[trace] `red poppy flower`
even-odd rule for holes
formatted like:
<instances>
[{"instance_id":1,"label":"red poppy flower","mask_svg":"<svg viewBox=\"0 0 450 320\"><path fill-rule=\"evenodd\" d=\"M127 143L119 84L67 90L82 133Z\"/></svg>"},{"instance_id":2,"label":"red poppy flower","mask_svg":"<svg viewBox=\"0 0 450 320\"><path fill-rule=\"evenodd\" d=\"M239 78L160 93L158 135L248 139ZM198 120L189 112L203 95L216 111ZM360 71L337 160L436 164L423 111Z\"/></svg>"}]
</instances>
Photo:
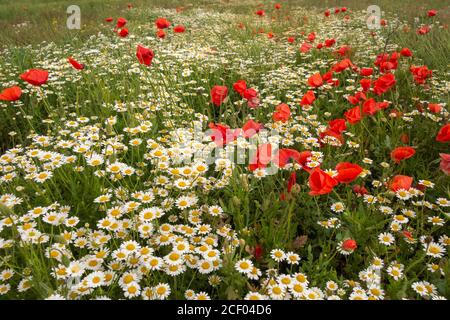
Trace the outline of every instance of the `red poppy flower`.
<instances>
[{"instance_id":1,"label":"red poppy flower","mask_svg":"<svg viewBox=\"0 0 450 320\"><path fill-rule=\"evenodd\" d=\"M423 84L427 81L425 80L429 78L432 76L432 70L429 70L427 66L422 66L418 67L412 66L411 65L410 70L413 75L414 81L418 84Z\"/></svg>"},{"instance_id":2,"label":"red poppy flower","mask_svg":"<svg viewBox=\"0 0 450 320\"><path fill-rule=\"evenodd\" d=\"M298 156L297 162L301 165L303 169L309 173L310 173L313 168L309 167L307 164L311 159L312 155L311 151L303 151L299 153L299 158Z\"/></svg>"},{"instance_id":3,"label":"red poppy flower","mask_svg":"<svg viewBox=\"0 0 450 320\"><path fill-rule=\"evenodd\" d=\"M244 80L237 80L233 85L233 89L237 92L238 92L240 96L243 96L245 91L247 88L246 81Z\"/></svg>"},{"instance_id":4,"label":"red poppy flower","mask_svg":"<svg viewBox=\"0 0 450 320\"><path fill-rule=\"evenodd\" d=\"M260 16L264 16L265 15L265 11L263 10L259 10L255 12L256 14Z\"/></svg>"},{"instance_id":5,"label":"red poppy flower","mask_svg":"<svg viewBox=\"0 0 450 320\"><path fill-rule=\"evenodd\" d=\"M341 47L337 50L334 52L336 53L340 56L342 57L346 56L350 53L351 49L352 48L346 45L345 45Z\"/></svg>"},{"instance_id":6,"label":"red poppy flower","mask_svg":"<svg viewBox=\"0 0 450 320\"><path fill-rule=\"evenodd\" d=\"M367 98L365 93L363 92L356 92L355 96L359 101L364 100L368 99Z\"/></svg>"},{"instance_id":7,"label":"red poppy flower","mask_svg":"<svg viewBox=\"0 0 450 320\"><path fill-rule=\"evenodd\" d=\"M144 47L140 45L137 45L136 54L137 58L141 65L142 64L146 64L144 65L150 66L154 57L154 52L150 49Z\"/></svg>"},{"instance_id":8,"label":"red poppy flower","mask_svg":"<svg viewBox=\"0 0 450 320\"><path fill-rule=\"evenodd\" d=\"M286 104L282 103L276 107L276 111L274 113L272 117L274 121L280 121L284 122L288 121L289 117L290 117L291 113L289 106Z\"/></svg>"},{"instance_id":9,"label":"red poppy flower","mask_svg":"<svg viewBox=\"0 0 450 320\"><path fill-rule=\"evenodd\" d=\"M386 92L393 86L396 84L395 76L393 74L389 73L381 76L374 82L374 92L378 95L380 95Z\"/></svg>"},{"instance_id":10,"label":"red poppy flower","mask_svg":"<svg viewBox=\"0 0 450 320\"><path fill-rule=\"evenodd\" d=\"M433 9L431 11L430 9L427 13L428 17L433 17L437 15L437 10Z\"/></svg>"},{"instance_id":11,"label":"red poppy flower","mask_svg":"<svg viewBox=\"0 0 450 320\"><path fill-rule=\"evenodd\" d=\"M349 95L346 99L351 103L349 104L356 105L360 102L360 100L357 96L353 96Z\"/></svg>"},{"instance_id":12,"label":"red poppy flower","mask_svg":"<svg viewBox=\"0 0 450 320\"><path fill-rule=\"evenodd\" d=\"M174 27L173 30L176 33L184 33L185 31L185 27L182 25L178 25Z\"/></svg>"},{"instance_id":13,"label":"red poppy flower","mask_svg":"<svg viewBox=\"0 0 450 320\"><path fill-rule=\"evenodd\" d=\"M387 53L378 54L374 63L374 64L379 67L381 72L385 72L396 68L397 66L397 55L390 55Z\"/></svg>"},{"instance_id":14,"label":"red poppy flower","mask_svg":"<svg viewBox=\"0 0 450 320\"><path fill-rule=\"evenodd\" d=\"M331 14L330 10L327 9L324 13L325 17L329 17Z\"/></svg>"},{"instance_id":15,"label":"red poppy flower","mask_svg":"<svg viewBox=\"0 0 450 320\"><path fill-rule=\"evenodd\" d=\"M391 157L396 163L400 163L402 160L411 158L415 153L415 149L411 147L396 147L391 153Z\"/></svg>"},{"instance_id":16,"label":"red poppy flower","mask_svg":"<svg viewBox=\"0 0 450 320\"><path fill-rule=\"evenodd\" d=\"M333 71L330 71L322 75L322 80L324 81L328 81L332 79L333 75Z\"/></svg>"},{"instance_id":17,"label":"red poppy flower","mask_svg":"<svg viewBox=\"0 0 450 320\"><path fill-rule=\"evenodd\" d=\"M332 70L333 71L339 73L349 68L350 67L354 67L354 66L350 59L347 58L340 61L333 65Z\"/></svg>"},{"instance_id":18,"label":"red poppy flower","mask_svg":"<svg viewBox=\"0 0 450 320\"><path fill-rule=\"evenodd\" d=\"M316 38L316 34L315 32L311 32L307 37L308 41L313 42Z\"/></svg>"},{"instance_id":19,"label":"red poppy flower","mask_svg":"<svg viewBox=\"0 0 450 320\"><path fill-rule=\"evenodd\" d=\"M347 239L342 242L342 249L346 251L350 251L351 252L357 249L357 242L355 240L351 239Z\"/></svg>"},{"instance_id":20,"label":"red poppy flower","mask_svg":"<svg viewBox=\"0 0 450 320\"><path fill-rule=\"evenodd\" d=\"M71 57L68 57L68 60L69 62L75 69L80 70L84 69L85 65L80 63Z\"/></svg>"},{"instance_id":21,"label":"red poppy flower","mask_svg":"<svg viewBox=\"0 0 450 320\"><path fill-rule=\"evenodd\" d=\"M347 100L350 104L355 105L359 104L360 100L361 102L361 96L357 94L354 96L350 96L352 95L347 96Z\"/></svg>"},{"instance_id":22,"label":"red poppy flower","mask_svg":"<svg viewBox=\"0 0 450 320\"><path fill-rule=\"evenodd\" d=\"M336 40L334 39L326 39L325 42L325 46L328 47L329 47L333 46L336 42Z\"/></svg>"},{"instance_id":23,"label":"red poppy flower","mask_svg":"<svg viewBox=\"0 0 450 320\"><path fill-rule=\"evenodd\" d=\"M129 32L127 28L123 28L118 32L120 33L118 33L120 37L124 37L123 38L128 36Z\"/></svg>"},{"instance_id":24,"label":"red poppy flower","mask_svg":"<svg viewBox=\"0 0 450 320\"><path fill-rule=\"evenodd\" d=\"M401 189L409 190L411 187L413 179L412 177L401 175L397 175L395 176L394 176L390 183L390 190L396 192Z\"/></svg>"},{"instance_id":25,"label":"red poppy flower","mask_svg":"<svg viewBox=\"0 0 450 320\"><path fill-rule=\"evenodd\" d=\"M429 111L433 113L440 113L442 109L441 105L439 104L437 104L429 103L428 106Z\"/></svg>"},{"instance_id":26,"label":"red poppy flower","mask_svg":"<svg viewBox=\"0 0 450 320\"><path fill-rule=\"evenodd\" d=\"M361 67L360 72L361 75L366 77L372 75L373 73L373 68L362 68Z\"/></svg>"},{"instance_id":27,"label":"red poppy flower","mask_svg":"<svg viewBox=\"0 0 450 320\"><path fill-rule=\"evenodd\" d=\"M247 100L247 104L249 108L254 108L258 107L260 101L258 97L258 93L255 89L251 88L244 90L243 97Z\"/></svg>"},{"instance_id":28,"label":"red poppy flower","mask_svg":"<svg viewBox=\"0 0 450 320\"><path fill-rule=\"evenodd\" d=\"M222 124L217 124L211 123L210 122L209 127L211 130L210 134L211 138L211 140L215 142L217 146L222 146L227 144L232 141L233 141L238 137L240 133L240 129L231 129L227 126Z\"/></svg>"},{"instance_id":29,"label":"red poppy flower","mask_svg":"<svg viewBox=\"0 0 450 320\"><path fill-rule=\"evenodd\" d=\"M362 107L363 113L369 115L373 116L378 111L376 102L372 97L364 102Z\"/></svg>"},{"instance_id":30,"label":"red poppy flower","mask_svg":"<svg viewBox=\"0 0 450 320\"><path fill-rule=\"evenodd\" d=\"M384 73L394 69L397 69L398 65L398 54L399 53L395 52L390 55L386 53L385 53L378 55L375 62L375 65L379 67L381 72Z\"/></svg>"},{"instance_id":31,"label":"red poppy flower","mask_svg":"<svg viewBox=\"0 0 450 320\"><path fill-rule=\"evenodd\" d=\"M273 160L276 165L281 168L285 167L288 163L295 162L299 163L300 158L300 154L297 150L286 148L282 148L284 149L279 149L274 156Z\"/></svg>"},{"instance_id":32,"label":"red poppy flower","mask_svg":"<svg viewBox=\"0 0 450 320\"><path fill-rule=\"evenodd\" d=\"M112 22L113 20L113 18L111 17L105 18L105 21L108 22Z\"/></svg>"},{"instance_id":33,"label":"red poppy flower","mask_svg":"<svg viewBox=\"0 0 450 320\"><path fill-rule=\"evenodd\" d=\"M315 168L311 173L309 177L309 186L311 190L308 195L322 195L330 193L333 189L338 183L336 180L319 168Z\"/></svg>"},{"instance_id":34,"label":"red poppy flower","mask_svg":"<svg viewBox=\"0 0 450 320\"><path fill-rule=\"evenodd\" d=\"M357 106L353 108L348 110L344 113L344 115L348 123L354 124L358 123L361 119L361 111L360 106Z\"/></svg>"},{"instance_id":35,"label":"red poppy flower","mask_svg":"<svg viewBox=\"0 0 450 320\"><path fill-rule=\"evenodd\" d=\"M303 54L304 53L308 52L312 47L312 45L308 43L305 42L301 45L300 50Z\"/></svg>"},{"instance_id":36,"label":"red poppy flower","mask_svg":"<svg viewBox=\"0 0 450 320\"><path fill-rule=\"evenodd\" d=\"M310 105L314 102L316 98L314 92L311 90L309 90L302 98L300 104L300 105L304 106L306 105Z\"/></svg>"},{"instance_id":37,"label":"red poppy flower","mask_svg":"<svg viewBox=\"0 0 450 320\"><path fill-rule=\"evenodd\" d=\"M398 63L398 59L400 58L400 53L396 51L392 52L392 53L390 57L390 60L388 60L394 63Z\"/></svg>"},{"instance_id":38,"label":"red poppy flower","mask_svg":"<svg viewBox=\"0 0 450 320\"><path fill-rule=\"evenodd\" d=\"M366 92L370 89L372 81L370 79L366 78L360 80L360 84L364 92Z\"/></svg>"},{"instance_id":39,"label":"red poppy flower","mask_svg":"<svg viewBox=\"0 0 450 320\"><path fill-rule=\"evenodd\" d=\"M280 3L276 3L274 6L274 8L278 10L279 9L281 8L281 4Z\"/></svg>"},{"instance_id":40,"label":"red poppy flower","mask_svg":"<svg viewBox=\"0 0 450 320\"><path fill-rule=\"evenodd\" d=\"M294 43L295 41L295 37L288 37L287 41L289 42L287 43Z\"/></svg>"},{"instance_id":41,"label":"red poppy flower","mask_svg":"<svg viewBox=\"0 0 450 320\"><path fill-rule=\"evenodd\" d=\"M13 86L13 87L6 88L0 92L0 101L15 101L20 99L22 92L21 88L17 86Z\"/></svg>"},{"instance_id":42,"label":"red poppy flower","mask_svg":"<svg viewBox=\"0 0 450 320\"><path fill-rule=\"evenodd\" d=\"M260 130L265 126L251 119L247 121L242 128L243 134L245 138L250 138L260 131Z\"/></svg>"},{"instance_id":43,"label":"red poppy flower","mask_svg":"<svg viewBox=\"0 0 450 320\"><path fill-rule=\"evenodd\" d=\"M47 71L39 69L31 69L21 75L20 76L21 79L31 84L36 86L40 86L46 83L49 75Z\"/></svg>"},{"instance_id":44,"label":"red poppy flower","mask_svg":"<svg viewBox=\"0 0 450 320\"><path fill-rule=\"evenodd\" d=\"M270 163L272 156L272 148L271 144L263 144L258 146L257 152L255 156L251 161L249 165L249 170L252 171L259 169L265 168Z\"/></svg>"},{"instance_id":45,"label":"red poppy flower","mask_svg":"<svg viewBox=\"0 0 450 320\"><path fill-rule=\"evenodd\" d=\"M381 110L385 109L389 106L390 102L388 101L384 101L382 102L376 102L376 108L377 110Z\"/></svg>"},{"instance_id":46,"label":"red poppy flower","mask_svg":"<svg viewBox=\"0 0 450 320\"><path fill-rule=\"evenodd\" d=\"M166 34L164 30L162 29L158 29L156 33L156 35L157 37L162 39L165 38Z\"/></svg>"},{"instance_id":47,"label":"red poppy flower","mask_svg":"<svg viewBox=\"0 0 450 320\"><path fill-rule=\"evenodd\" d=\"M321 143L323 144L326 137L331 137L337 140L342 144L344 142L343 138L341 134L334 131L328 128L324 131L325 132L320 133Z\"/></svg>"},{"instance_id":48,"label":"red poppy flower","mask_svg":"<svg viewBox=\"0 0 450 320\"><path fill-rule=\"evenodd\" d=\"M222 86L216 85L211 89L211 100L214 105L219 106L222 104L227 97L228 93L228 89L226 86Z\"/></svg>"},{"instance_id":49,"label":"red poppy flower","mask_svg":"<svg viewBox=\"0 0 450 320\"><path fill-rule=\"evenodd\" d=\"M313 75L308 79L308 85L315 88L319 87L323 85L323 80L321 75L319 74L321 73L317 73Z\"/></svg>"},{"instance_id":50,"label":"red poppy flower","mask_svg":"<svg viewBox=\"0 0 450 320\"><path fill-rule=\"evenodd\" d=\"M439 131L436 137L436 141L442 142L446 142L450 141L450 123L445 125L439 130Z\"/></svg>"},{"instance_id":51,"label":"red poppy flower","mask_svg":"<svg viewBox=\"0 0 450 320\"><path fill-rule=\"evenodd\" d=\"M250 100L258 96L258 92L254 89L252 88L248 88L250 89L246 89L243 93L243 97L247 100Z\"/></svg>"},{"instance_id":52,"label":"red poppy flower","mask_svg":"<svg viewBox=\"0 0 450 320\"><path fill-rule=\"evenodd\" d=\"M155 20L155 24L158 29L164 29L170 27L171 24L170 21L165 18L158 18Z\"/></svg>"},{"instance_id":53,"label":"red poppy flower","mask_svg":"<svg viewBox=\"0 0 450 320\"><path fill-rule=\"evenodd\" d=\"M450 154L447 154L441 153L439 154L441 159L440 164L440 168L446 175L450 175Z\"/></svg>"},{"instance_id":54,"label":"red poppy flower","mask_svg":"<svg viewBox=\"0 0 450 320\"><path fill-rule=\"evenodd\" d=\"M118 29L122 28L126 25L127 21L125 18L121 17L119 18L118 19L116 24L116 28Z\"/></svg>"},{"instance_id":55,"label":"red poppy flower","mask_svg":"<svg viewBox=\"0 0 450 320\"><path fill-rule=\"evenodd\" d=\"M346 124L346 120L344 119L334 119L330 121L329 120L328 127L329 129L339 134L343 132L347 129Z\"/></svg>"},{"instance_id":56,"label":"red poppy flower","mask_svg":"<svg viewBox=\"0 0 450 320\"><path fill-rule=\"evenodd\" d=\"M363 170L359 165L348 162L341 162L336 166L336 170L339 172L335 178L338 182L343 183L349 183L355 180Z\"/></svg>"},{"instance_id":57,"label":"red poppy flower","mask_svg":"<svg viewBox=\"0 0 450 320\"><path fill-rule=\"evenodd\" d=\"M401 55L405 57L411 57L413 55L409 48L402 48L400 52Z\"/></svg>"},{"instance_id":58,"label":"red poppy flower","mask_svg":"<svg viewBox=\"0 0 450 320\"><path fill-rule=\"evenodd\" d=\"M419 35L424 35L430 32L431 29L430 26L426 25L427 26L423 26L417 29L416 33Z\"/></svg>"}]
</instances>

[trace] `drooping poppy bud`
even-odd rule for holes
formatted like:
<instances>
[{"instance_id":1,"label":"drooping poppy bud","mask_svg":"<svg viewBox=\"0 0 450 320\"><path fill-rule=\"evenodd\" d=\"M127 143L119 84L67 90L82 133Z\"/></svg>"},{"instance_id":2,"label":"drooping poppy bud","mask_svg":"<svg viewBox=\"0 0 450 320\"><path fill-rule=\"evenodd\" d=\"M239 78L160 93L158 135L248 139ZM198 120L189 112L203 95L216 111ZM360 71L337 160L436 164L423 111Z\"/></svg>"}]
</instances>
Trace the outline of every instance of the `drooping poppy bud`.
<instances>
[{"instance_id":1,"label":"drooping poppy bud","mask_svg":"<svg viewBox=\"0 0 450 320\"><path fill-rule=\"evenodd\" d=\"M219 106L222 104L227 97L228 93L228 89L226 86L222 86L216 85L211 89L211 100L214 105Z\"/></svg>"}]
</instances>

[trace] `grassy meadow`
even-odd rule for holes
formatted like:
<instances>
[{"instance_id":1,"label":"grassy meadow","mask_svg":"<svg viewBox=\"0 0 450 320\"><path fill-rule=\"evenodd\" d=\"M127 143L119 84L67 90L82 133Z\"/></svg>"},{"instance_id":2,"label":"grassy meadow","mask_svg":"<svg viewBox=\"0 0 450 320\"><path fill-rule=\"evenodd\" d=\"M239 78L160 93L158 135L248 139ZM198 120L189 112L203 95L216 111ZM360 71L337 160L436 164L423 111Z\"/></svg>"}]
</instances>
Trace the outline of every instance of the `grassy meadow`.
<instances>
[{"instance_id":1,"label":"grassy meadow","mask_svg":"<svg viewBox=\"0 0 450 320\"><path fill-rule=\"evenodd\" d=\"M447 1L366 1L146 0L124 1L79 0L81 29L68 30L66 9L74 1L40 0L0 1L0 299L162 299L387 300L412 299L438 300L450 298L449 226L450 208L450 71L450 7ZM382 11L379 29L368 28L366 8L375 3Z\"/></svg>"}]
</instances>

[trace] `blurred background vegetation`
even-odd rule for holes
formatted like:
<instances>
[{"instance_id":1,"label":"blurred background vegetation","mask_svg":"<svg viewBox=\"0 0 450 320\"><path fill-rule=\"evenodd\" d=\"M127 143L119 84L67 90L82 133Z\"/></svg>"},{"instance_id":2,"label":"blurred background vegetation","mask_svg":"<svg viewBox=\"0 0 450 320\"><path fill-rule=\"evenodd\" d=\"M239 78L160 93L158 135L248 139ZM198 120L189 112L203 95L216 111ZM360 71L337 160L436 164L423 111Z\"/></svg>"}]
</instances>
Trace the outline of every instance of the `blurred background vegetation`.
<instances>
[{"instance_id":1,"label":"blurred background vegetation","mask_svg":"<svg viewBox=\"0 0 450 320\"><path fill-rule=\"evenodd\" d=\"M126 15L129 3L134 9L160 7L171 9L182 7L186 9L197 8L214 9L215 7L232 12L239 12L245 9L245 13L253 7L249 4L254 3L255 7L260 3L268 8L278 1L254 0L130 0L5 0L0 0L0 46L21 45L35 44L44 41L63 41L75 34L79 36L86 36L96 32L99 24L106 17L111 16ZM301 6L308 7L316 7L321 9L346 6L354 10L364 10L370 5L379 5L382 11L395 13L403 20L413 22L416 16L430 9L439 10L439 20L446 25L450 20L450 0L429 0L425 1L409 0L394 1L390 0L306 0L279 0L285 9ZM65 9L72 4L78 5L81 10L82 30L67 30L66 25L66 20L68 16Z\"/></svg>"}]
</instances>

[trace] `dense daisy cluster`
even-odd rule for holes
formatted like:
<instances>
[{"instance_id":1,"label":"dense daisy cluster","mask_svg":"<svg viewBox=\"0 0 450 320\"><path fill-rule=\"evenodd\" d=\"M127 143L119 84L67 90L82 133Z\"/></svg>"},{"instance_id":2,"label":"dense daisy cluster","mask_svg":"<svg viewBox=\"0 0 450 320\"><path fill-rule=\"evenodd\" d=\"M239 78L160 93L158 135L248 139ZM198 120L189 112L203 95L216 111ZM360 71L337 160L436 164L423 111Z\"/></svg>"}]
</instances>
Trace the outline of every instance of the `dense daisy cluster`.
<instances>
[{"instance_id":1,"label":"dense daisy cluster","mask_svg":"<svg viewBox=\"0 0 450 320\"><path fill-rule=\"evenodd\" d=\"M21 48L33 60L34 74L15 62L14 49L4 49L0 66L0 84L10 91L2 93L0 112L10 123L8 134L13 144L0 155L0 295L15 298L82 299L310 299L378 300L383 299L444 299L448 297L449 193L450 158L430 163L429 157L450 140L449 113L443 96L450 88L450 79L444 70L428 70L422 61L391 41L391 33L404 23L394 17L378 32L367 30L365 13L341 8L333 14L297 8L286 13L279 4L269 17L260 10L252 15L195 9L187 10L127 11L128 19L106 19L98 33L79 46L48 44ZM424 141L432 135L436 150ZM421 124L426 131L414 130Z\"/></svg>"}]
</instances>

